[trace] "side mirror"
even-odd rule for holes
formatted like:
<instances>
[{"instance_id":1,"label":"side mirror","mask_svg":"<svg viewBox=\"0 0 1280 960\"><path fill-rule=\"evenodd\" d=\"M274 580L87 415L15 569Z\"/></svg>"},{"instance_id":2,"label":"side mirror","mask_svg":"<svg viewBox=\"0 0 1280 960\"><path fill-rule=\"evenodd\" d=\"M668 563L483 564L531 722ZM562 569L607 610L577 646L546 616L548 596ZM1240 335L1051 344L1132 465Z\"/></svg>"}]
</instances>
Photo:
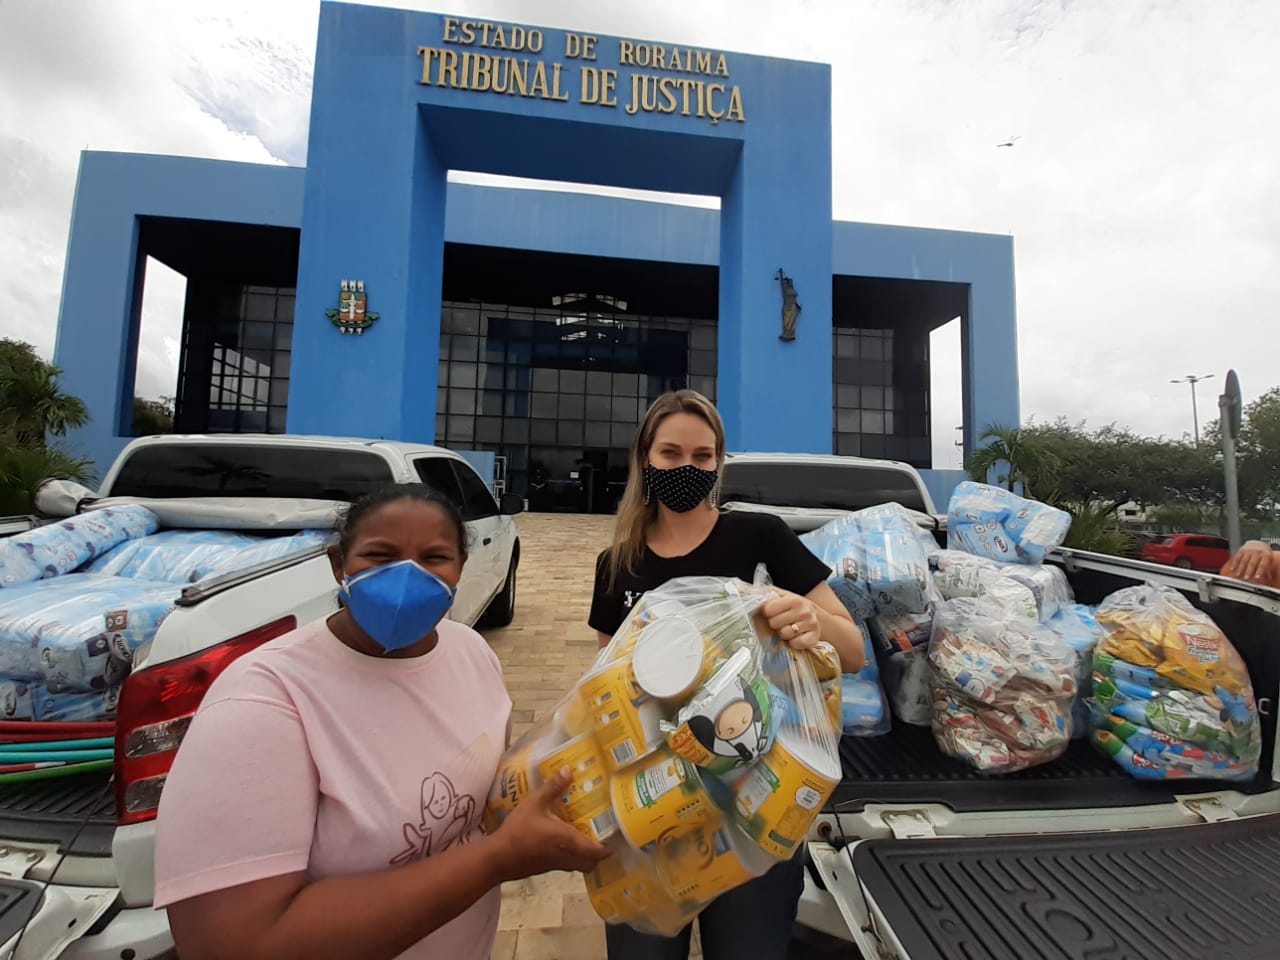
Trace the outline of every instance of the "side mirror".
<instances>
[{"instance_id":1,"label":"side mirror","mask_svg":"<svg viewBox=\"0 0 1280 960\"><path fill-rule=\"evenodd\" d=\"M502 496L500 504L500 513L505 516L514 516L524 512L524 499L517 495L512 493L507 493Z\"/></svg>"}]
</instances>

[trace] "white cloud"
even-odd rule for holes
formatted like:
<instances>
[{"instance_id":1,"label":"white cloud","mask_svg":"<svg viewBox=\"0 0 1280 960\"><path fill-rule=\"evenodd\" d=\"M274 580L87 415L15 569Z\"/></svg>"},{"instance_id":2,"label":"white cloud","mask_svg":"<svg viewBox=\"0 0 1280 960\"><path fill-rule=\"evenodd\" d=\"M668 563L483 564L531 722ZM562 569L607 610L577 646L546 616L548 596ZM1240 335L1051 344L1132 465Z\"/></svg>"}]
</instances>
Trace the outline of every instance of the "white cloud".
<instances>
[{"instance_id":1,"label":"white cloud","mask_svg":"<svg viewBox=\"0 0 1280 960\"><path fill-rule=\"evenodd\" d=\"M812 0L796 3L663 0L624 5L572 0L409 3L413 7L833 63L834 211L841 218L1014 234L1016 244L1022 401L1025 415L1126 422L1145 432L1179 435L1190 430L1188 389L1167 382L1184 374L1239 370L1247 398L1279 381L1280 327L1272 316L1280 291L1280 83L1280 6L1269 0L1223 0L1217 3L1000 0ZM146 2L80 3L7 0L0 8L0 35L19 38L0 60L0 263L18 311L5 312L2 331L51 348L77 156L82 147L299 163L304 155L317 3L213 4ZM152 351L142 365L163 381L164 350ZM1011 149L994 146L1015 133L1022 136ZM938 415L958 422L958 408Z\"/></svg>"}]
</instances>

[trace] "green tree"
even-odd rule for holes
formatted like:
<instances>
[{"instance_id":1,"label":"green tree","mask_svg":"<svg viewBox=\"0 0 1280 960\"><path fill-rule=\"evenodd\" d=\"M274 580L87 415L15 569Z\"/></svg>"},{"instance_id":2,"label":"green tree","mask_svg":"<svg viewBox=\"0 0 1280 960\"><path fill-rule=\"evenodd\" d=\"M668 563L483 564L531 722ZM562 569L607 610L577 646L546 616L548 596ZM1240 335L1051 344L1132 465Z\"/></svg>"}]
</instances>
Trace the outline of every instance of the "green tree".
<instances>
[{"instance_id":1,"label":"green tree","mask_svg":"<svg viewBox=\"0 0 1280 960\"><path fill-rule=\"evenodd\" d=\"M90 462L73 456L57 448L33 447L21 444L12 435L0 436L0 515L28 515L34 513L34 494L44 480L51 478L69 479L91 486L96 479Z\"/></svg>"},{"instance_id":2,"label":"green tree","mask_svg":"<svg viewBox=\"0 0 1280 960\"><path fill-rule=\"evenodd\" d=\"M1242 505L1247 505L1248 512L1260 512L1271 517L1280 501L1280 386L1269 390L1245 407L1241 432L1237 444L1238 469Z\"/></svg>"},{"instance_id":3,"label":"green tree","mask_svg":"<svg viewBox=\"0 0 1280 960\"><path fill-rule=\"evenodd\" d=\"M980 446L969 457L966 468L971 478L985 483L994 471L996 481L1011 491L1020 486L1025 496L1048 496L1053 486L1060 464L1056 453L1047 446L1028 437L1021 428L991 425L986 427L979 440Z\"/></svg>"},{"instance_id":4,"label":"green tree","mask_svg":"<svg viewBox=\"0 0 1280 960\"><path fill-rule=\"evenodd\" d=\"M29 344L5 340L0 347L0 424L20 445L43 450L49 434L64 436L68 429L83 426L89 419L87 407L80 399L63 392L58 382L62 370L39 359Z\"/></svg>"},{"instance_id":5,"label":"green tree","mask_svg":"<svg viewBox=\"0 0 1280 960\"><path fill-rule=\"evenodd\" d=\"M132 419L133 431L136 436L148 436L171 433L173 429L175 408L173 398L161 398L157 400L150 400L135 396L133 404L133 414Z\"/></svg>"}]
</instances>

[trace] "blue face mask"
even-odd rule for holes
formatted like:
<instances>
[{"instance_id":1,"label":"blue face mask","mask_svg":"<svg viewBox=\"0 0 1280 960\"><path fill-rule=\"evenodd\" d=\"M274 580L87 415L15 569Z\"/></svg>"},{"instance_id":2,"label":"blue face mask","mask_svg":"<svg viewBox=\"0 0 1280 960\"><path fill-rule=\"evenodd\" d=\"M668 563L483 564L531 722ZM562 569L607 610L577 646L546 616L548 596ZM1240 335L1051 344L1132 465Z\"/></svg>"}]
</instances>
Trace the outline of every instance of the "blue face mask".
<instances>
[{"instance_id":1,"label":"blue face mask","mask_svg":"<svg viewBox=\"0 0 1280 960\"><path fill-rule=\"evenodd\" d=\"M387 652L409 647L429 634L452 606L456 590L412 560L404 560L375 567L343 580L340 592L357 624Z\"/></svg>"}]
</instances>

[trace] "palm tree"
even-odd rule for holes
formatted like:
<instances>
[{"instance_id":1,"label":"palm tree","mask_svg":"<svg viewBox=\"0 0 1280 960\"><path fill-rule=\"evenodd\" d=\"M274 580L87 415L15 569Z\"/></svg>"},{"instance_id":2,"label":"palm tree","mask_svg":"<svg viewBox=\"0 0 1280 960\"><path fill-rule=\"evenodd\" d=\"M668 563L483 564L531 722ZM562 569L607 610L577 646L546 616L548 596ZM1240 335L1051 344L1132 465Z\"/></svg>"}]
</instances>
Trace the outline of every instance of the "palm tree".
<instances>
[{"instance_id":1,"label":"palm tree","mask_svg":"<svg viewBox=\"0 0 1280 960\"><path fill-rule=\"evenodd\" d=\"M1023 495L1029 497L1037 492L1042 498L1050 496L1060 461L1052 451L1028 439L1020 428L990 425L986 427L979 441L980 445L971 455L966 465L970 478L985 483L992 471L999 471L995 480L1011 491L1021 484Z\"/></svg>"},{"instance_id":2,"label":"palm tree","mask_svg":"<svg viewBox=\"0 0 1280 960\"><path fill-rule=\"evenodd\" d=\"M77 428L88 422L89 417L87 408L83 401L62 391L57 379L63 371L52 365L41 362L29 368L0 370L0 420L8 427L19 444L36 449L45 449L46 435L64 436L68 429Z\"/></svg>"}]
</instances>

